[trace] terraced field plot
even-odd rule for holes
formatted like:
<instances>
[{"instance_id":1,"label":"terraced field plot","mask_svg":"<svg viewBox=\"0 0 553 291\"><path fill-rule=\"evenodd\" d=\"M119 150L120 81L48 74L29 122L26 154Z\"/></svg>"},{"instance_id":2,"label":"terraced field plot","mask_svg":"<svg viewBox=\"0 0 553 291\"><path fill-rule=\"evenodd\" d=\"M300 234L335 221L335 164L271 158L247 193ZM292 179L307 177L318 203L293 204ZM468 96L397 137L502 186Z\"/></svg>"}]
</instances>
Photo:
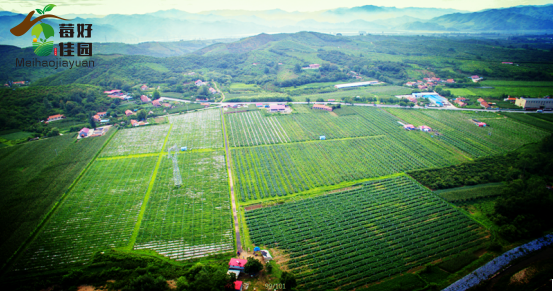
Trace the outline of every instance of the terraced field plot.
<instances>
[{"instance_id":1,"label":"terraced field plot","mask_svg":"<svg viewBox=\"0 0 553 291\"><path fill-rule=\"evenodd\" d=\"M248 211L246 217L251 240L255 245L279 249L285 252L289 258L287 266L297 276L300 289L327 290L342 286L341 290L350 290L443 257L480 244L480 240L484 233L479 226L416 182L404 176L366 182L360 188Z\"/></svg>"},{"instance_id":2,"label":"terraced field plot","mask_svg":"<svg viewBox=\"0 0 553 291\"><path fill-rule=\"evenodd\" d=\"M334 185L342 182L382 176L410 170L445 166L453 164L454 160L447 154L437 148L433 151L432 147L425 147L414 139L409 138L401 128L396 130L402 130L398 135L402 138L393 138L386 136L379 136L362 138L311 142L232 149L235 189L239 194L242 201L290 194L305 191L316 187Z\"/></svg>"},{"instance_id":3,"label":"terraced field plot","mask_svg":"<svg viewBox=\"0 0 553 291\"><path fill-rule=\"evenodd\" d=\"M170 116L168 121L174 125L173 126L169 135L167 146L187 147L189 149L218 148L223 147L223 141L221 115L220 109L213 109L179 115Z\"/></svg>"},{"instance_id":4,"label":"terraced field plot","mask_svg":"<svg viewBox=\"0 0 553 291\"><path fill-rule=\"evenodd\" d=\"M139 234L134 249L152 249L163 255L174 259L181 260L204 256L216 253L232 252L233 248L232 220L230 206L224 150L204 152L185 152L177 155L179 167L182 177L182 186L178 188L174 187L173 178L173 161L164 157L148 202L147 210L142 221Z\"/></svg>"},{"instance_id":5,"label":"terraced field plot","mask_svg":"<svg viewBox=\"0 0 553 291\"><path fill-rule=\"evenodd\" d=\"M97 160L77 184L70 194L15 265L14 270L43 270L67 267L73 264L81 264L89 260L95 251L124 246L128 244L138 217L141 205L153 172L157 157L143 157L109 160Z\"/></svg>"},{"instance_id":6,"label":"terraced field plot","mask_svg":"<svg viewBox=\"0 0 553 291\"><path fill-rule=\"evenodd\" d=\"M513 150L525 144L539 141L550 133L545 131L508 118L504 118L499 114L481 112L475 113L469 113L453 111L435 110L422 110L414 109L410 110L402 109L386 109L392 114L415 126L426 125L439 132L439 141L451 145L475 157L498 154ZM484 122L489 126L487 127L479 127L474 123L473 119Z\"/></svg>"},{"instance_id":7,"label":"terraced field plot","mask_svg":"<svg viewBox=\"0 0 553 291\"><path fill-rule=\"evenodd\" d=\"M156 153L161 151L163 146L165 137L169 131L170 126L166 124L165 125L147 126L119 130L116 135L104 149L99 157L121 156L148 153Z\"/></svg>"}]
</instances>

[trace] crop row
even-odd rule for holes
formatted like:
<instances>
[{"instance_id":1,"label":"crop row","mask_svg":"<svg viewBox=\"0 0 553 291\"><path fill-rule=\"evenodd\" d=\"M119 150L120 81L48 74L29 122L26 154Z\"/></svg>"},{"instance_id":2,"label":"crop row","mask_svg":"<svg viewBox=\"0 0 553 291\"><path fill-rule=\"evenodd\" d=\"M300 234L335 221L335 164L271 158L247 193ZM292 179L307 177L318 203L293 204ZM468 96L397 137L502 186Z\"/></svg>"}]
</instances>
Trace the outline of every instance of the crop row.
<instances>
[{"instance_id":1,"label":"crop row","mask_svg":"<svg viewBox=\"0 0 553 291\"><path fill-rule=\"evenodd\" d=\"M256 245L268 247L276 247L288 253L289 260L286 266L294 272L304 289L332 289L342 286L346 289L352 289L453 253L457 253L469 247L477 245L482 236L481 231L475 223L414 181L404 176L368 182L358 188L336 193L291 202L276 206L257 209L245 212L251 240Z\"/></svg>"},{"instance_id":2,"label":"crop row","mask_svg":"<svg viewBox=\"0 0 553 291\"><path fill-rule=\"evenodd\" d=\"M97 160L79 182L50 220L15 265L15 270L39 270L60 268L83 263L89 260L94 252L105 249L124 246L128 244L142 204L156 161L155 157L145 157L111 160Z\"/></svg>"},{"instance_id":3,"label":"crop row","mask_svg":"<svg viewBox=\"0 0 553 291\"><path fill-rule=\"evenodd\" d=\"M316 187L334 185L342 182L366 178L383 176L415 169L447 166L453 163L439 153L434 152L425 148L418 142L405 136L394 139L384 136L373 137L341 140L320 141L248 148L233 149L232 153L236 187L243 201L267 197L280 196L305 191Z\"/></svg>"},{"instance_id":4,"label":"crop row","mask_svg":"<svg viewBox=\"0 0 553 291\"><path fill-rule=\"evenodd\" d=\"M227 173L225 169L224 151L214 151L212 152L182 153L177 155L178 163L183 182L181 187L175 187L173 181L173 162L169 159L163 157L148 203L147 210L143 218L134 249L150 249L174 259L180 260L233 250L232 222L228 192Z\"/></svg>"},{"instance_id":5,"label":"crop row","mask_svg":"<svg viewBox=\"0 0 553 291\"><path fill-rule=\"evenodd\" d=\"M223 147L223 139L221 117L221 113L219 109L210 109L212 110L207 110L179 115L174 115L169 117L169 122L173 124L167 143L167 147L177 146L178 148L183 147L190 149L215 148L219 148Z\"/></svg>"},{"instance_id":6,"label":"crop row","mask_svg":"<svg viewBox=\"0 0 553 291\"><path fill-rule=\"evenodd\" d=\"M127 129L122 129L117 132L115 136L105 148L100 155L100 157L121 156L146 153L156 153L161 151L163 146L164 140L169 130L169 125L164 125L148 126L138 127Z\"/></svg>"}]
</instances>

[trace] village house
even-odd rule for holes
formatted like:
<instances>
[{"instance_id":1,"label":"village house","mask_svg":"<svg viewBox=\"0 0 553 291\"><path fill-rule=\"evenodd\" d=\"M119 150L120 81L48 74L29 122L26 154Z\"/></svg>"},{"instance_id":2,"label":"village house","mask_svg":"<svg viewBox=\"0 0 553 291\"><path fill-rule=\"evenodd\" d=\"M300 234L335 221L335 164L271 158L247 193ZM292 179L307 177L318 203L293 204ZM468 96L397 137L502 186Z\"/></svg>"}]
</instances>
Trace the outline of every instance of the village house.
<instances>
[{"instance_id":1,"label":"village house","mask_svg":"<svg viewBox=\"0 0 553 291\"><path fill-rule=\"evenodd\" d=\"M423 126L419 126L419 130L426 132L428 132L432 130L429 126L421 125Z\"/></svg>"},{"instance_id":2,"label":"village house","mask_svg":"<svg viewBox=\"0 0 553 291\"><path fill-rule=\"evenodd\" d=\"M286 106L284 105L270 105L269 110L271 112L284 112L286 110Z\"/></svg>"},{"instance_id":3,"label":"village house","mask_svg":"<svg viewBox=\"0 0 553 291\"><path fill-rule=\"evenodd\" d=\"M79 132L79 137L83 138L88 136L90 130L87 128L82 128Z\"/></svg>"},{"instance_id":4,"label":"village house","mask_svg":"<svg viewBox=\"0 0 553 291\"><path fill-rule=\"evenodd\" d=\"M206 108L210 106L210 104L208 103L201 103L200 105L205 107L203 108Z\"/></svg>"},{"instance_id":5,"label":"village house","mask_svg":"<svg viewBox=\"0 0 553 291\"><path fill-rule=\"evenodd\" d=\"M159 100L154 100L152 103L153 106L158 107L162 105L160 103Z\"/></svg>"},{"instance_id":6,"label":"village house","mask_svg":"<svg viewBox=\"0 0 553 291\"><path fill-rule=\"evenodd\" d=\"M129 116L133 114L134 113L130 110L126 110L125 113L126 116Z\"/></svg>"},{"instance_id":7,"label":"village house","mask_svg":"<svg viewBox=\"0 0 553 291\"><path fill-rule=\"evenodd\" d=\"M243 259L231 258L229 262L229 270L233 270L244 271L245 265L247 262L247 260Z\"/></svg>"},{"instance_id":8,"label":"village house","mask_svg":"<svg viewBox=\"0 0 553 291\"><path fill-rule=\"evenodd\" d=\"M151 101L152 100L145 95L141 95L141 96L140 98L143 103L147 103Z\"/></svg>"},{"instance_id":9,"label":"village house","mask_svg":"<svg viewBox=\"0 0 553 291\"><path fill-rule=\"evenodd\" d=\"M326 106L327 105L318 104L314 104L312 108L313 109L319 109L328 111L332 111L332 107Z\"/></svg>"},{"instance_id":10,"label":"village house","mask_svg":"<svg viewBox=\"0 0 553 291\"><path fill-rule=\"evenodd\" d=\"M460 100L456 99L455 101L454 99L454 103L458 104L460 108L461 107L462 107L466 105L466 103L465 103Z\"/></svg>"},{"instance_id":11,"label":"village house","mask_svg":"<svg viewBox=\"0 0 553 291\"><path fill-rule=\"evenodd\" d=\"M143 91L148 89L148 86L144 84L145 85L143 85L139 88Z\"/></svg>"},{"instance_id":12,"label":"village house","mask_svg":"<svg viewBox=\"0 0 553 291\"><path fill-rule=\"evenodd\" d=\"M212 94L216 94L217 93L217 89L216 91L215 89L210 87L209 90L210 93Z\"/></svg>"},{"instance_id":13,"label":"village house","mask_svg":"<svg viewBox=\"0 0 553 291\"><path fill-rule=\"evenodd\" d=\"M173 106L171 104L167 103L163 103L162 105L167 108L171 108Z\"/></svg>"},{"instance_id":14,"label":"village house","mask_svg":"<svg viewBox=\"0 0 553 291\"><path fill-rule=\"evenodd\" d=\"M455 83L454 79L447 79L446 82L449 83Z\"/></svg>"},{"instance_id":15,"label":"village house","mask_svg":"<svg viewBox=\"0 0 553 291\"><path fill-rule=\"evenodd\" d=\"M94 121L97 122L101 122L101 117L100 116L96 114L96 115L93 116Z\"/></svg>"},{"instance_id":16,"label":"village house","mask_svg":"<svg viewBox=\"0 0 553 291\"><path fill-rule=\"evenodd\" d=\"M107 112L97 112L96 116L97 115L100 117L105 117L107 114Z\"/></svg>"},{"instance_id":17,"label":"village house","mask_svg":"<svg viewBox=\"0 0 553 291\"><path fill-rule=\"evenodd\" d=\"M201 80L197 79L199 80L195 81L195 85L197 86L201 86L207 84Z\"/></svg>"},{"instance_id":18,"label":"village house","mask_svg":"<svg viewBox=\"0 0 553 291\"><path fill-rule=\"evenodd\" d=\"M65 116L60 114L56 114L56 115L49 116L47 119L47 122L50 122L60 120L65 118Z\"/></svg>"},{"instance_id":19,"label":"village house","mask_svg":"<svg viewBox=\"0 0 553 291\"><path fill-rule=\"evenodd\" d=\"M415 126L411 124L407 124L403 126L405 128L403 129L410 130L415 130Z\"/></svg>"},{"instance_id":20,"label":"village house","mask_svg":"<svg viewBox=\"0 0 553 291\"><path fill-rule=\"evenodd\" d=\"M131 125L137 127L135 126L139 126L139 125L137 120L131 120L130 123L131 121Z\"/></svg>"}]
</instances>

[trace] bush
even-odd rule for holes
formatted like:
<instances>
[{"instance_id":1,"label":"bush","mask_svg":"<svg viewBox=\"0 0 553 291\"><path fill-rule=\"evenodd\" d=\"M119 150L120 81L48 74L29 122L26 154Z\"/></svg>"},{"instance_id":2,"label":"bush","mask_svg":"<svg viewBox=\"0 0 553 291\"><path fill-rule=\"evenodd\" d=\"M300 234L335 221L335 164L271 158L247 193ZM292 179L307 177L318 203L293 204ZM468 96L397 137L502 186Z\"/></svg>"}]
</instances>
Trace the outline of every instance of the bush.
<instances>
[{"instance_id":1,"label":"bush","mask_svg":"<svg viewBox=\"0 0 553 291\"><path fill-rule=\"evenodd\" d=\"M166 279L161 276L154 278L151 274L147 273L147 274L139 276L135 278L130 280L130 282L121 290L126 291L135 291L133 290L142 291L162 291L169 290L168 283L167 285Z\"/></svg>"}]
</instances>

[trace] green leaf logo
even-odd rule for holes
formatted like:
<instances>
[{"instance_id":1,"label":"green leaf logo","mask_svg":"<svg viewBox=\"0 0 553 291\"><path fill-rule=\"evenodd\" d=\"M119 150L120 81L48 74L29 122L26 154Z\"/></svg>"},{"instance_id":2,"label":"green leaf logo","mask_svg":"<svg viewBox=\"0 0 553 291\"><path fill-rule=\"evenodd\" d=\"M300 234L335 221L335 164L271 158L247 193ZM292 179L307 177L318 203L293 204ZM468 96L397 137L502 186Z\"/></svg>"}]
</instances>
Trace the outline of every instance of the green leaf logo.
<instances>
[{"instance_id":1,"label":"green leaf logo","mask_svg":"<svg viewBox=\"0 0 553 291\"><path fill-rule=\"evenodd\" d=\"M44 12L45 13L52 10L56 5L52 4L49 4L45 6L43 10Z\"/></svg>"},{"instance_id":2,"label":"green leaf logo","mask_svg":"<svg viewBox=\"0 0 553 291\"><path fill-rule=\"evenodd\" d=\"M38 9L35 10L40 14L44 14L42 10Z\"/></svg>"}]
</instances>

